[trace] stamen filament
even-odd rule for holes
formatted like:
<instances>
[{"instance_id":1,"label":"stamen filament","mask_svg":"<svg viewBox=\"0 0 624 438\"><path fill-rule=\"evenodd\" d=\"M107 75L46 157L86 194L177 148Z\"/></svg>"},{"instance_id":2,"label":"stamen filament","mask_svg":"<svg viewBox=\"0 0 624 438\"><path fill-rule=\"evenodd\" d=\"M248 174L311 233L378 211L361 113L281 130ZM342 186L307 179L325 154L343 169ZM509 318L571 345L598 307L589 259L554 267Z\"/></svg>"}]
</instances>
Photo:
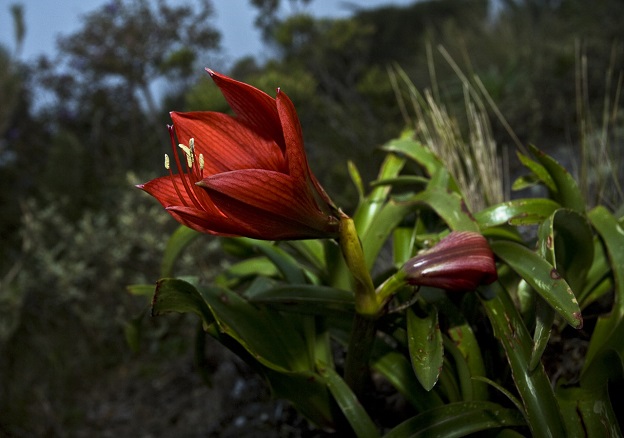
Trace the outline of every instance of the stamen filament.
<instances>
[{"instance_id":1,"label":"stamen filament","mask_svg":"<svg viewBox=\"0 0 624 438\"><path fill-rule=\"evenodd\" d=\"M176 143L175 138L174 129L172 125L168 125L171 141L172 147L179 175L182 182L184 186L186 193L195 207L199 209L203 209L193 190L190 186L189 181L187 181L187 175L183 172L178 153L175 148ZM181 194L175 185L175 179L173 179L176 190L182 202L188 207ZM172 179L173 175L171 171Z\"/></svg>"}]
</instances>

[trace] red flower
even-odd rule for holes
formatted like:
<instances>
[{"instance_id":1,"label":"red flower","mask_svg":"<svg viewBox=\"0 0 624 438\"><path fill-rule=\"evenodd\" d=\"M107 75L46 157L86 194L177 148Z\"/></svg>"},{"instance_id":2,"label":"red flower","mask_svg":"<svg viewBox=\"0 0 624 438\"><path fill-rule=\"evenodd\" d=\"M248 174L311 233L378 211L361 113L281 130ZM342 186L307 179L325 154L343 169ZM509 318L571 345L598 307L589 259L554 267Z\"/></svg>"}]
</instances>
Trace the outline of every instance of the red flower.
<instances>
[{"instance_id":1,"label":"red flower","mask_svg":"<svg viewBox=\"0 0 624 438\"><path fill-rule=\"evenodd\" d=\"M337 237L339 224L337 210L310 170L305 153L299 120L291 100L278 89L276 99L251 86L207 69L236 115L235 117L220 113L204 112L170 113L174 125L169 127L177 173L155 179L138 187L155 197L177 221L198 231L211 234L243 236L267 240ZM185 156L182 164L175 144L179 142ZM165 155L165 165L169 170L169 157Z\"/></svg>"},{"instance_id":2,"label":"red flower","mask_svg":"<svg viewBox=\"0 0 624 438\"><path fill-rule=\"evenodd\" d=\"M494 256L486 240L481 234L473 232L452 232L433 247L423 252L411 259L403 266L402 270L406 275L406 280L410 285L429 286L454 291L472 291L482 284L489 284L497 280L497 274Z\"/></svg>"}]
</instances>

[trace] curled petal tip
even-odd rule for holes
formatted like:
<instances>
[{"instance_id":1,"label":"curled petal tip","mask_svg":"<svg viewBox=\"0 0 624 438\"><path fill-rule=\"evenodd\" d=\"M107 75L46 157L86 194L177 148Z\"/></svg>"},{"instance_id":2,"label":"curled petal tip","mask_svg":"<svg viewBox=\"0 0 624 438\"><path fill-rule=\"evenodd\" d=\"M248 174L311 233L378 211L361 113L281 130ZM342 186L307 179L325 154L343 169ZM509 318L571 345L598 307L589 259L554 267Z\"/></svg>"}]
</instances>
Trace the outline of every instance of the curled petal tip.
<instances>
[{"instance_id":1,"label":"curled petal tip","mask_svg":"<svg viewBox=\"0 0 624 438\"><path fill-rule=\"evenodd\" d=\"M215 74L215 73L212 69L208 68L205 68L206 72L211 76L214 76Z\"/></svg>"}]
</instances>

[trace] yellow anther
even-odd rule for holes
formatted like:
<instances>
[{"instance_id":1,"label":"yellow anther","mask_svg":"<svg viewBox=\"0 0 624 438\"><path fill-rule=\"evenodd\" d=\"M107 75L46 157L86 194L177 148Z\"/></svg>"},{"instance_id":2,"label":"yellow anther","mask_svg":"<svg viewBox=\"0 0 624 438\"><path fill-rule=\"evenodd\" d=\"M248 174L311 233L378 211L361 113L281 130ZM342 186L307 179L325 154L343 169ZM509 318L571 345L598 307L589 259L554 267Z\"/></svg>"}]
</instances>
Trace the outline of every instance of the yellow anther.
<instances>
[{"instance_id":1,"label":"yellow anther","mask_svg":"<svg viewBox=\"0 0 624 438\"><path fill-rule=\"evenodd\" d=\"M170 160L168 155L166 154L165 153L164 165L167 170L170 170Z\"/></svg>"},{"instance_id":2,"label":"yellow anther","mask_svg":"<svg viewBox=\"0 0 624 438\"><path fill-rule=\"evenodd\" d=\"M178 146L183 150L186 156L187 164L189 168L191 168L193 163L193 153L192 149L187 146L183 144L179 144Z\"/></svg>"},{"instance_id":3,"label":"yellow anther","mask_svg":"<svg viewBox=\"0 0 624 438\"><path fill-rule=\"evenodd\" d=\"M203 170L204 168L204 158L203 154L200 153L199 156L199 162L200 170Z\"/></svg>"}]
</instances>

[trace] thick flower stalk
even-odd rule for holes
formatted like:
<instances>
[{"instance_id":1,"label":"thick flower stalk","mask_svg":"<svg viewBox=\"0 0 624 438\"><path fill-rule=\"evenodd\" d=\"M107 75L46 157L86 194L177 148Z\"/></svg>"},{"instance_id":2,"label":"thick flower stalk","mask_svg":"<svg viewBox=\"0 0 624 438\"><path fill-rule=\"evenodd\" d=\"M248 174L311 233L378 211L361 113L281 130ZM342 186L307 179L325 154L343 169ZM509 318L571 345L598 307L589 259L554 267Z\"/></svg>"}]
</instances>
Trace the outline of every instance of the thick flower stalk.
<instances>
[{"instance_id":1,"label":"thick flower stalk","mask_svg":"<svg viewBox=\"0 0 624 438\"><path fill-rule=\"evenodd\" d=\"M305 153L300 123L293 103L279 88L275 99L263 91L210 70L207 70L233 110L235 116L212 112L171 112L173 123L169 128L177 174L172 171L170 157L165 155L165 165L170 174L137 186L156 198L177 221L195 230L210 234L248 237L266 240L274 240L337 237L339 232L339 212L310 170ZM178 149L182 151L182 161Z\"/></svg>"}]
</instances>

